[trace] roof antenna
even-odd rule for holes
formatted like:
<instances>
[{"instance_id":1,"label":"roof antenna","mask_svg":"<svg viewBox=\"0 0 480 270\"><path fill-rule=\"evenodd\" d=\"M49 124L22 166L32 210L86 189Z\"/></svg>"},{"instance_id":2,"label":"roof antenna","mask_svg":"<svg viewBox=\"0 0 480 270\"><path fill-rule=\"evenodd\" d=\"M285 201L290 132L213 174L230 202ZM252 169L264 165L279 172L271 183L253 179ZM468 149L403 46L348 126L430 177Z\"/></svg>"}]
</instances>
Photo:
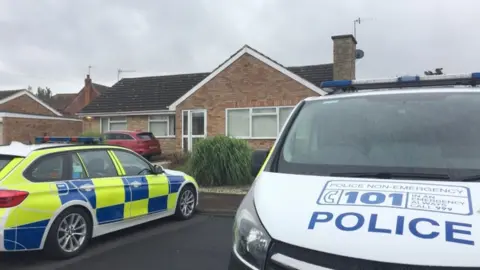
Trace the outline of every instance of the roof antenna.
<instances>
[{"instance_id":1,"label":"roof antenna","mask_svg":"<svg viewBox=\"0 0 480 270\"><path fill-rule=\"evenodd\" d=\"M117 72L117 81L121 80L120 79L120 77L122 73L131 72L137 72L134 70L126 70L118 69Z\"/></svg>"},{"instance_id":2,"label":"roof antenna","mask_svg":"<svg viewBox=\"0 0 480 270\"><path fill-rule=\"evenodd\" d=\"M91 71L91 70L93 66L89 65L88 68L88 74L90 77Z\"/></svg>"},{"instance_id":3,"label":"roof antenna","mask_svg":"<svg viewBox=\"0 0 480 270\"><path fill-rule=\"evenodd\" d=\"M353 35L356 40L357 36L357 24L360 25L362 21L363 22L370 20L374 20L371 18L361 18L359 17L353 21L353 31L354 31Z\"/></svg>"},{"instance_id":4,"label":"roof antenna","mask_svg":"<svg viewBox=\"0 0 480 270\"><path fill-rule=\"evenodd\" d=\"M354 32L354 36L356 39L356 26L357 24L361 24L361 19L360 17L355 20L353 22L354 26L353 24Z\"/></svg>"}]
</instances>

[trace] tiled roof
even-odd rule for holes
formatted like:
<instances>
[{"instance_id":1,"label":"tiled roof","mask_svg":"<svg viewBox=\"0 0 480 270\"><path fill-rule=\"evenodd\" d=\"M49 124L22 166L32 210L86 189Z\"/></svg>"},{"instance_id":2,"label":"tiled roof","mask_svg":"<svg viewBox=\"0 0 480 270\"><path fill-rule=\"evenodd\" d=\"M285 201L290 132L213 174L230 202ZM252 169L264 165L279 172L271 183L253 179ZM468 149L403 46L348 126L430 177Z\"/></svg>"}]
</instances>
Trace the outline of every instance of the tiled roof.
<instances>
[{"instance_id":1,"label":"tiled roof","mask_svg":"<svg viewBox=\"0 0 480 270\"><path fill-rule=\"evenodd\" d=\"M84 108L82 109L81 113L127 112L132 111L167 110L167 107L182 96L208 76L210 72L206 73L182 74L149 77L131 78L126 78L122 79ZM333 64L321 64L304 66L286 67L287 69L315 85L319 87L321 82L333 79Z\"/></svg>"},{"instance_id":2,"label":"tiled roof","mask_svg":"<svg viewBox=\"0 0 480 270\"><path fill-rule=\"evenodd\" d=\"M126 78L122 79L84 108L82 109L81 113L115 112L130 111L166 110L168 106L206 77L210 73L198 73L194 74L189 74L171 75L150 77L130 78Z\"/></svg>"},{"instance_id":3,"label":"tiled roof","mask_svg":"<svg viewBox=\"0 0 480 270\"><path fill-rule=\"evenodd\" d=\"M103 85L95 83L92 83L93 87L102 94L108 90L109 88L110 90L110 87Z\"/></svg>"},{"instance_id":4,"label":"tiled roof","mask_svg":"<svg viewBox=\"0 0 480 270\"><path fill-rule=\"evenodd\" d=\"M0 90L0 100L2 100L8 97L17 93L26 90L24 89L21 89L17 90Z\"/></svg>"},{"instance_id":5,"label":"tiled roof","mask_svg":"<svg viewBox=\"0 0 480 270\"><path fill-rule=\"evenodd\" d=\"M77 95L77 93L64 93L62 94L57 94L52 97L49 102L48 102L50 106L57 110L62 111L74 100Z\"/></svg>"}]
</instances>

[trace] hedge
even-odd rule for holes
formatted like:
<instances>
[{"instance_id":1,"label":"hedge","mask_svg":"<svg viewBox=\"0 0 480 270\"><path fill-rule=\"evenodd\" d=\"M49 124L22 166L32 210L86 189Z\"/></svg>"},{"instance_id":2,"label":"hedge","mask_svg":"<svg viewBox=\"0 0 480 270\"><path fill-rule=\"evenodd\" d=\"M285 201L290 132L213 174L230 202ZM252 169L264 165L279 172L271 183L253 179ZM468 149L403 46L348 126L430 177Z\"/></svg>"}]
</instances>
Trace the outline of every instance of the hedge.
<instances>
[{"instance_id":1,"label":"hedge","mask_svg":"<svg viewBox=\"0 0 480 270\"><path fill-rule=\"evenodd\" d=\"M249 184L253 181L250 173L251 169L251 156L252 150L248 145L247 141L221 135L204 139L195 143L195 146L188 161L188 168L191 175L203 186L239 185Z\"/></svg>"}]
</instances>

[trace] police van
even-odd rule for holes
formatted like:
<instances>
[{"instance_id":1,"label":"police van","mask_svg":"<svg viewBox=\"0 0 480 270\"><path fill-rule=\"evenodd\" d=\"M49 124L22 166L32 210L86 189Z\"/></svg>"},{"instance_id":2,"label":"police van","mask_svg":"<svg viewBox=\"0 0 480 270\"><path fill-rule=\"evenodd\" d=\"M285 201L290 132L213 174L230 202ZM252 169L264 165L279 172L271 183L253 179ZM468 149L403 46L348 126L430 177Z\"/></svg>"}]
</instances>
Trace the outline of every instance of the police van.
<instances>
[{"instance_id":1,"label":"police van","mask_svg":"<svg viewBox=\"0 0 480 270\"><path fill-rule=\"evenodd\" d=\"M321 87L328 93L324 96L307 98L295 107L271 150L256 150L252 158L252 174L257 178L238 209L233 228L234 240L229 269L279 270L304 269L480 269L480 87L480 72L460 75L409 76L383 80L325 81Z\"/></svg>"}]
</instances>

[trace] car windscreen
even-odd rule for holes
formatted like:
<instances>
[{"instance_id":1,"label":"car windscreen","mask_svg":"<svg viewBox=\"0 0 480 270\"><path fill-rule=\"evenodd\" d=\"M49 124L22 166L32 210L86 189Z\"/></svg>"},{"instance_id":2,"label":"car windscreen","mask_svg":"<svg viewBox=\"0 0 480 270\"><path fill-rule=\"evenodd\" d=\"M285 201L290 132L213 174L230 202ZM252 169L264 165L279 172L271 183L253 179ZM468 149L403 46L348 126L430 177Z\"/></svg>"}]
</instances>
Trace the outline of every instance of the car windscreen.
<instances>
[{"instance_id":1,"label":"car windscreen","mask_svg":"<svg viewBox=\"0 0 480 270\"><path fill-rule=\"evenodd\" d=\"M142 132L144 133L139 133L136 135L139 139L144 140L151 140L155 139L154 135L150 132Z\"/></svg>"},{"instance_id":2,"label":"car windscreen","mask_svg":"<svg viewBox=\"0 0 480 270\"><path fill-rule=\"evenodd\" d=\"M446 174L461 177L480 174L480 93L468 92L416 92L404 93L367 95L309 101L305 103L288 131L275 170L279 172L296 174L327 175L356 172L373 173L381 172Z\"/></svg>"}]
</instances>

